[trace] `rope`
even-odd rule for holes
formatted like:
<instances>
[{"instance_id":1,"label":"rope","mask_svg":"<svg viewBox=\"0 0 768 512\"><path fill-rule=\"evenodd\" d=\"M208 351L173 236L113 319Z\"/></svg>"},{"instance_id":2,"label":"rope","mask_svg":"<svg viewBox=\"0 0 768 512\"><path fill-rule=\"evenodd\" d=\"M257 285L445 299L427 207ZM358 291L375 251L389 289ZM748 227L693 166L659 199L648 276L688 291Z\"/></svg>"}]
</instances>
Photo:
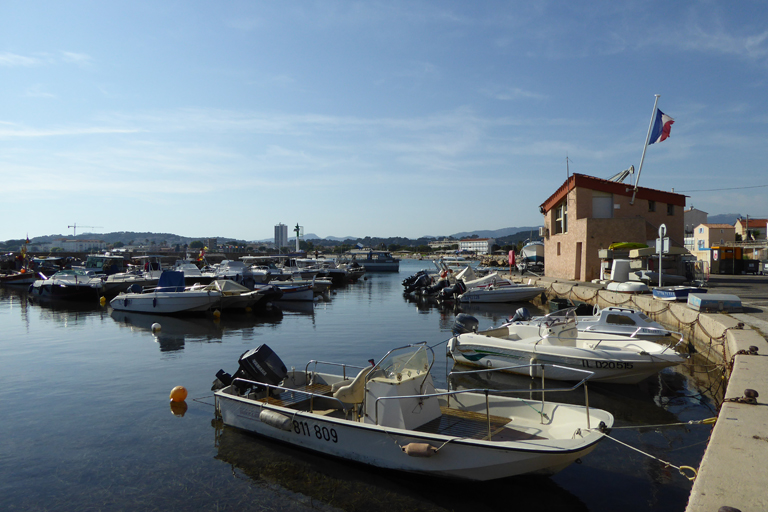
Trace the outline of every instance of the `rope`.
<instances>
[{"instance_id":1,"label":"rope","mask_svg":"<svg viewBox=\"0 0 768 512\"><path fill-rule=\"evenodd\" d=\"M694 481L698 474L696 469L690 466L677 466L667 461L665 461L653 455L643 451L619 440L614 438L607 434L603 433L605 437L650 458L654 459L661 463L666 467L676 468L681 475L690 481ZM690 476L684 471L690 471L692 476ZM597 431L597 429L587 429L590 430Z\"/></svg>"},{"instance_id":2,"label":"rope","mask_svg":"<svg viewBox=\"0 0 768 512\"><path fill-rule=\"evenodd\" d=\"M687 422L682 422L665 424L647 425L626 426L616 427L617 426L611 427L611 430L626 429L658 428L665 427L682 426L702 424L714 424L718 418L714 417L711 417L706 419L700 420L691 420Z\"/></svg>"}]
</instances>

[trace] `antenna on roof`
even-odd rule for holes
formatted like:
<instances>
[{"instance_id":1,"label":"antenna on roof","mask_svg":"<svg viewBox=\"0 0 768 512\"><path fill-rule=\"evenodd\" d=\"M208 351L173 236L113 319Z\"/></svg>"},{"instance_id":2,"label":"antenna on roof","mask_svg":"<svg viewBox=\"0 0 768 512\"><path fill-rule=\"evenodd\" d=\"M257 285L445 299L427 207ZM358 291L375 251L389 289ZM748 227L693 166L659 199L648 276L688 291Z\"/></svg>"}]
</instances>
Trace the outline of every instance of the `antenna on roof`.
<instances>
[{"instance_id":1,"label":"antenna on roof","mask_svg":"<svg viewBox=\"0 0 768 512\"><path fill-rule=\"evenodd\" d=\"M566 156L566 163L567 175L566 180L568 180L570 176L569 171L569 158L567 153Z\"/></svg>"}]
</instances>

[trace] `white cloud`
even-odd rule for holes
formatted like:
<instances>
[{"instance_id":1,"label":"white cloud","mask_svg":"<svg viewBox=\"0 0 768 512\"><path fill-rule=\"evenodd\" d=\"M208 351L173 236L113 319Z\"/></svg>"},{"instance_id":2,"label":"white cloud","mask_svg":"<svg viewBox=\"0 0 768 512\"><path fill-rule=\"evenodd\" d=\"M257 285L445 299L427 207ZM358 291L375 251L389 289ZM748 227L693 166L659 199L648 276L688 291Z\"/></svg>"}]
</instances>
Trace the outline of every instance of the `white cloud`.
<instances>
[{"instance_id":1,"label":"white cloud","mask_svg":"<svg viewBox=\"0 0 768 512\"><path fill-rule=\"evenodd\" d=\"M80 66L84 66L88 65L92 62L92 58L88 55L74 52L63 51L61 52L62 60L66 63L71 63L76 64Z\"/></svg>"},{"instance_id":2,"label":"white cloud","mask_svg":"<svg viewBox=\"0 0 768 512\"><path fill-rule=\"evenodd\" d=\"M56 98L56 95L50 93L43 90L43 86L40 84L36 84L31 86L25 91L24 95L25 97L44 98Z\"/></svg>"},{"instance_id":3,"label":"white cloud","mask_svg":"<svg viewBox=\"0 0 768 512\"><path fill-rule=\"evenodd\" d=\"M0 66L14 67L19 66L28 67L38 65L42 62L38 59L33 57L28 57L20 55L7 52L2 52L4 53L0 53Z\"/></svg>"}]
</instances>

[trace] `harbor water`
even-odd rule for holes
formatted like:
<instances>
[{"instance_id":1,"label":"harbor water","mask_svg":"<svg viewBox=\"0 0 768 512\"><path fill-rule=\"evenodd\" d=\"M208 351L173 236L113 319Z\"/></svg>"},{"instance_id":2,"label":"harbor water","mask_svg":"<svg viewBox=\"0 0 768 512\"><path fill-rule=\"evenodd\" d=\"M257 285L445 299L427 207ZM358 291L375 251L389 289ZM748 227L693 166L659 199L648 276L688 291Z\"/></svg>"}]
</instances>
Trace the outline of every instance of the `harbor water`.
<instances>
[{"instance_id":1,"label":"harbor water","mask_svg":"<svg viewBox=\"0 0 768 512\"><path fill-rule=\"evenodd\" d=\"M395 347L423 341L436 347L435 380L439 388L446 385L445 343L457 312L468 312L479 319L481 328L499 324L521 306L537 312L530 303L449 308L403 296L402 279L431 264L405 259L398 273L372 273L357 283L335 289L328 299L304 306L281 304L270 313L224 313L219 320L211 314L179 318L115 312L98 304L32 303L24 291L0 289L0 508L7 511L160 510L198 511L379 510L469 511L499 509L562 511L684 511L692 484L671 465L699 467L711 427L704 425L663 426L715 417L715 398L723 385L715 369L695 360L633 386L591 384L589 388L590 406L609 410L617 418L613 432L588 456L553 477L526 476L479 484L427 479L369 468L304 452L222 426L215 418L211 385L218 369L234 372L241 353L267 343L289 367L301 368L311 359L363 365ZM452 386L528 387L531 379L480 375L458 379ZM180 384L190 392L185 403L171 410L168 392ZM582 391L562 400L584 401ZM644 455L617 442L629 443Z\"/></svg>"}]
</instances>

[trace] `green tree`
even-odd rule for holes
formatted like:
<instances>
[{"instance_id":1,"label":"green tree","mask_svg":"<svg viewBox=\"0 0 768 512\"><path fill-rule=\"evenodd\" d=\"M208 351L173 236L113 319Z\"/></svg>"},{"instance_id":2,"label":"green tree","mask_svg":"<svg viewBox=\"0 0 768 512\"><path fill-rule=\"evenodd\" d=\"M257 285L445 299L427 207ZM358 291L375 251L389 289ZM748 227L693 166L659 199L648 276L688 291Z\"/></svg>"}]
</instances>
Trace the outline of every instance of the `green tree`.
<instances>
[{"instance_id":1,"label":"green tree","mask_svg":"<svg viewBox=\"0 0 768 512\"><path fill-rule=\"evenodd\" d=\"M200 241L194 241L189 244L189 248L192 249L201 249L206 246L204 244L204 243Z\"/></svg>"}]
</instances>

